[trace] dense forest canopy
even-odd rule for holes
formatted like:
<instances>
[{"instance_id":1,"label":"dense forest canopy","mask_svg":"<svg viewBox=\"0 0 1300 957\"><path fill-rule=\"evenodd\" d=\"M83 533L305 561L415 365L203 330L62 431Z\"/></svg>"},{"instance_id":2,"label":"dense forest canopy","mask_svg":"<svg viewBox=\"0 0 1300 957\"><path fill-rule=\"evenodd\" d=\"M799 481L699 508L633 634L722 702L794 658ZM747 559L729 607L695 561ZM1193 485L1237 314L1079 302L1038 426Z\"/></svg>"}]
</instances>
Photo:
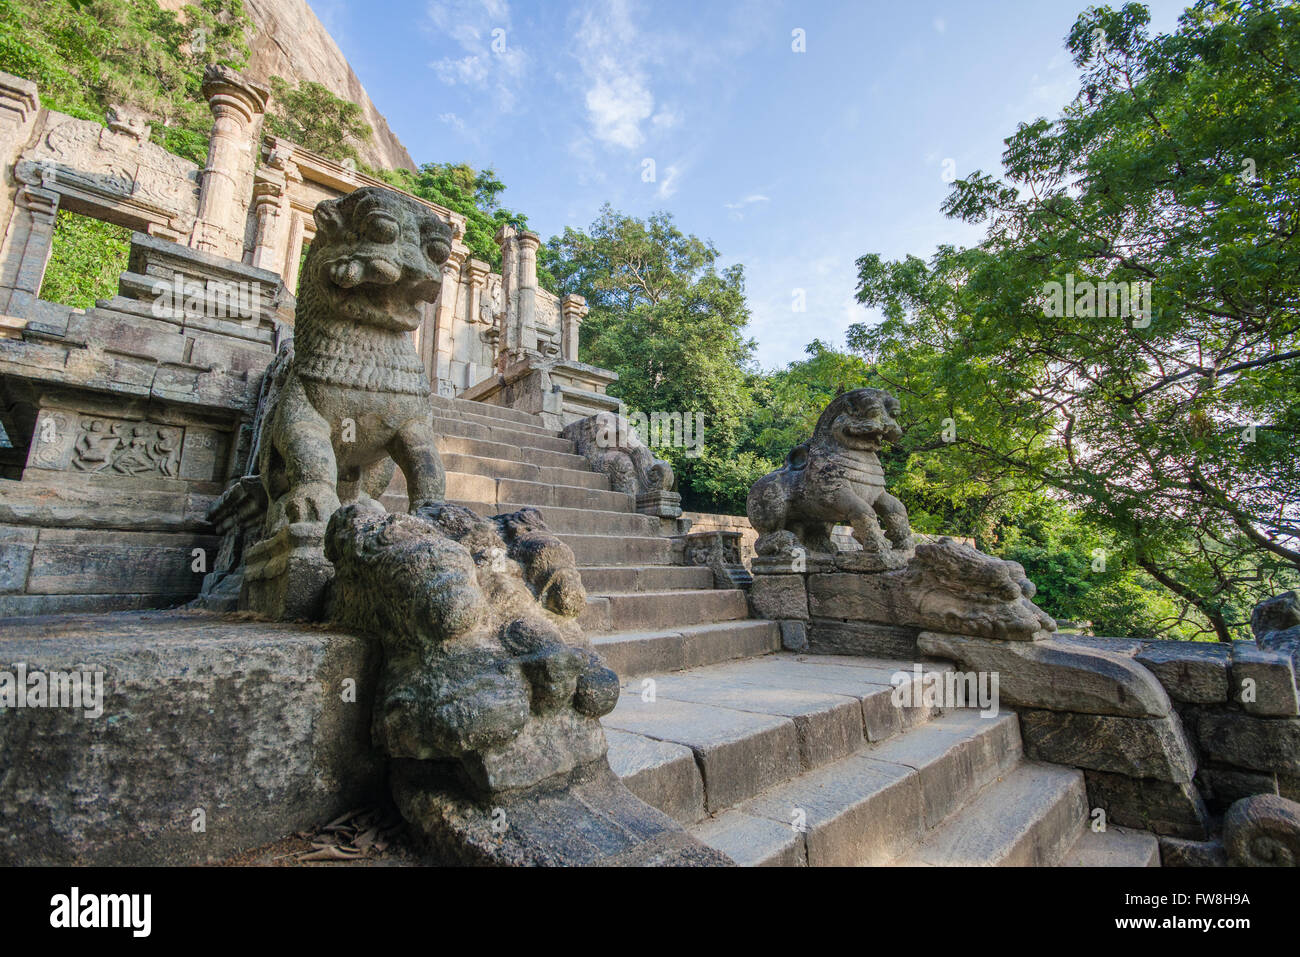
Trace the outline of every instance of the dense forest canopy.
<instances>
[{"instance_id":1,"label":"dense forest canopy","mask_svg":"<svg viewBox=\"0 0 1300 957\"><path fill-rule=\"evenodd\" d=\"M1097 632L1144 637L1243 638L1252 603L1300 582L1300 470L1293 451L1300 419L1300 10L1284 2L1204 0L1187 10L1173 33L1152 35L1144 6L1088 8L1064 40L1082 75L1078 96L1055 117L1026 119L1007 139L1000 172L974 172L954 183L943 211L985 228L982 242L889 260L867 251L858 259L858 301L879 311L880 320L851 327L844 348L818 337L785 369L763 370L754 363L743 265L719 266L719 250L660 212L641 220L605 205L591 226L551 237L538 252L539 280L550 291L585 295L591 310L582 330L581 359L619 372L614 391L632 412L703 415L700 441L656 449L674 464L687 507L742 514L748 487L805 437L835 391L873 384L900 397L905 438L883 456L891 489L905 502L918 532L972 536L981 549L1024 563L1045 608L1058 617L1093 620ZM205 0L172 14L150 0L0 0L0 69L37 81L45 106L100 121L108 104L125 101L150 113L159 145L201 164L211 120L198 88L207 62L243 65L250 26L240 0ZM506 187L494 171L441 160L411 171L368 170L389 183L466 215L471 255L500 267L494 234L505 223L526 229L526 217L500 204ZM275 79L268 129L336 159L350 161L371 134L357 107L318 85ZM123 236L60 217L63 239L47 279L47 294L85 298L115 280Z\"/></svg>"}]
</instances>

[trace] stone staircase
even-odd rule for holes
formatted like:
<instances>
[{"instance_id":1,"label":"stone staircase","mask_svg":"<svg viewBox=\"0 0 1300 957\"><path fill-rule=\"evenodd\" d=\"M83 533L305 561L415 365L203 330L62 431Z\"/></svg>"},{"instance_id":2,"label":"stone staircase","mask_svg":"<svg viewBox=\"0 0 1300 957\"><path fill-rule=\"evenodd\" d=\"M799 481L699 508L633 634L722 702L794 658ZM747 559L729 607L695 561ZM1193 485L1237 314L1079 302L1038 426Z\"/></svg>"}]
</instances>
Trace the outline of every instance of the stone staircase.
<instances>
[{"instance_id":1,"label":"stone staircase","mask_svg":"<svg viewBox=\"0 0 1300 957\"><path fill-rule=\"evenodd\" d=\"M576 554L589 601L581 623L599 652L625 682L619 704L605 719L611 766L634 794L684 824L696 837L743 865L1022 865L1151 866L1159 863L1157 841L1149 834L1112 827L1100 834L1087 829L1087 801L1081 771L1023 759L1018 717L1010 711L988 717L975 710L897 709L891 702L893 674L912 671L913 662L783 653L776 623L749 619L744 591L715 588L709 568L675 566L660 519L636 513L633 497L610 490L607 477L591 471L569 441L542 427L534 415L462 400L434 399L449 499L487 515L533 505ZM405 509L400 477L384 499L390 509Z\"/></svg>"}]
</instances>

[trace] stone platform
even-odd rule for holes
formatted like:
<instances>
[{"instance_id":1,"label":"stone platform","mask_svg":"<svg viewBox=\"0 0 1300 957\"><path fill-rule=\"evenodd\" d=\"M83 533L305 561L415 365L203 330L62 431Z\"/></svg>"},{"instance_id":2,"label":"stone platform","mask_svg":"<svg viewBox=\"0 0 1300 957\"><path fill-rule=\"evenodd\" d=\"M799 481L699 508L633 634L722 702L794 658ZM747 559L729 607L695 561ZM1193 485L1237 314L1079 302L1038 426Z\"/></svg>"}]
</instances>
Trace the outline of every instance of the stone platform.
<instances>
[{"instance_id":1,"label":"stone platform","mask_svg":"<svg viewBox=\"0 0 1300 957\"><path fill-rule=\"evenodd\" d=\"M369 747L373 650L364 639L320 626L257 622L244 616L194 612L123 613L7 619L0 631L0 671L79 671L102 672L103 713L89 718L82 708L14 708L0 711L0 865L205 863L280 838L378 798L385 790L383 767Z\"/></svg>"}]
</instances>

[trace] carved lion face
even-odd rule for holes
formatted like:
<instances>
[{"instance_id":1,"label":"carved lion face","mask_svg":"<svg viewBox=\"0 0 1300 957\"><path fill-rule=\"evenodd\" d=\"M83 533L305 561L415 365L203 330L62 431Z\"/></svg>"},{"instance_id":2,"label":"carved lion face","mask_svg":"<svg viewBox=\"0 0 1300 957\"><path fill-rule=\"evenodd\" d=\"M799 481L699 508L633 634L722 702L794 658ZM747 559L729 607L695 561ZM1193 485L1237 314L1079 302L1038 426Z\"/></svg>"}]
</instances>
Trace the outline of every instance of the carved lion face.
<instances>
[{"instance_id":1,"label":"carved lion face","mask_svg":"<svg viewBox=\"0 0 1300 957\"><path fill-rule=\"evenodd\" d=\"M452 236L450 227L425 207L400 194L378 187L363 187L346 196L318 204L313 214L318 228L304 265L304 283L311 283L324 308L356 322L401 331L410 331L420 324L419 303L436 301L442 282L441 265L450 255Z\"/></svg>"},{"instance_id":2,"label":"carved lion face","mask_svg":"<svg viewBox=\"0 0 1300 957\"><path fill-rule=\"evenodd\" d=\"M827 410L833 414L828 428L830 435L843 447L864 451L877 451L887 442L894 442L901 438L902 432L895 418L901 410L898 400L886 391L870 388L862 388L848 392L834 400Z\"/></svg>"}]
</instances>

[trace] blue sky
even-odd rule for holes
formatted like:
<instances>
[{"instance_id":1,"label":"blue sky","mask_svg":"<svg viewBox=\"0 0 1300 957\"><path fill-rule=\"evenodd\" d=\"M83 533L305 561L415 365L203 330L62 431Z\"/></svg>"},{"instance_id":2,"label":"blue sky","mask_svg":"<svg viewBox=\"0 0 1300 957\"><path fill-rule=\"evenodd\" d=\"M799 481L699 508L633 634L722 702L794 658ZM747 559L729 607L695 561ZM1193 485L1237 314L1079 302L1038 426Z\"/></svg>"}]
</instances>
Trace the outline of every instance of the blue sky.
<instances>
[{"instance_id":1,"label":"blue sky","mask_svg":"<svg viewBox=\"0 0 1300 957\"><path fill-rule=\"evenodd\" d=\"M937 244L977 241L975 228L945 219L938 208L948 190L944 172L998 171L1003 139L1022 121L1055 114L1077 91L1077 74L1061 42L1086 0L1001 0L995 3L782 2L778 0L369 0L308 0L351 62L373 100L417 162L458 161L495 168L508 187L502 202L525 213L544 239L568 226L587 227L603 202L637 216L668 209L682 229L713 241L726 264L743 262L758 362L769 369L799 358L814 337L842 346L845 328L874 314L853 302L856 258L866 252L928 256ZM1184 2L1150 2L1155 30L1173 29ZM805 52L793 51L795 29L803 31ZM803 290L806 312L793 310L797 290Z\"/></svg>"}]
</instances>

